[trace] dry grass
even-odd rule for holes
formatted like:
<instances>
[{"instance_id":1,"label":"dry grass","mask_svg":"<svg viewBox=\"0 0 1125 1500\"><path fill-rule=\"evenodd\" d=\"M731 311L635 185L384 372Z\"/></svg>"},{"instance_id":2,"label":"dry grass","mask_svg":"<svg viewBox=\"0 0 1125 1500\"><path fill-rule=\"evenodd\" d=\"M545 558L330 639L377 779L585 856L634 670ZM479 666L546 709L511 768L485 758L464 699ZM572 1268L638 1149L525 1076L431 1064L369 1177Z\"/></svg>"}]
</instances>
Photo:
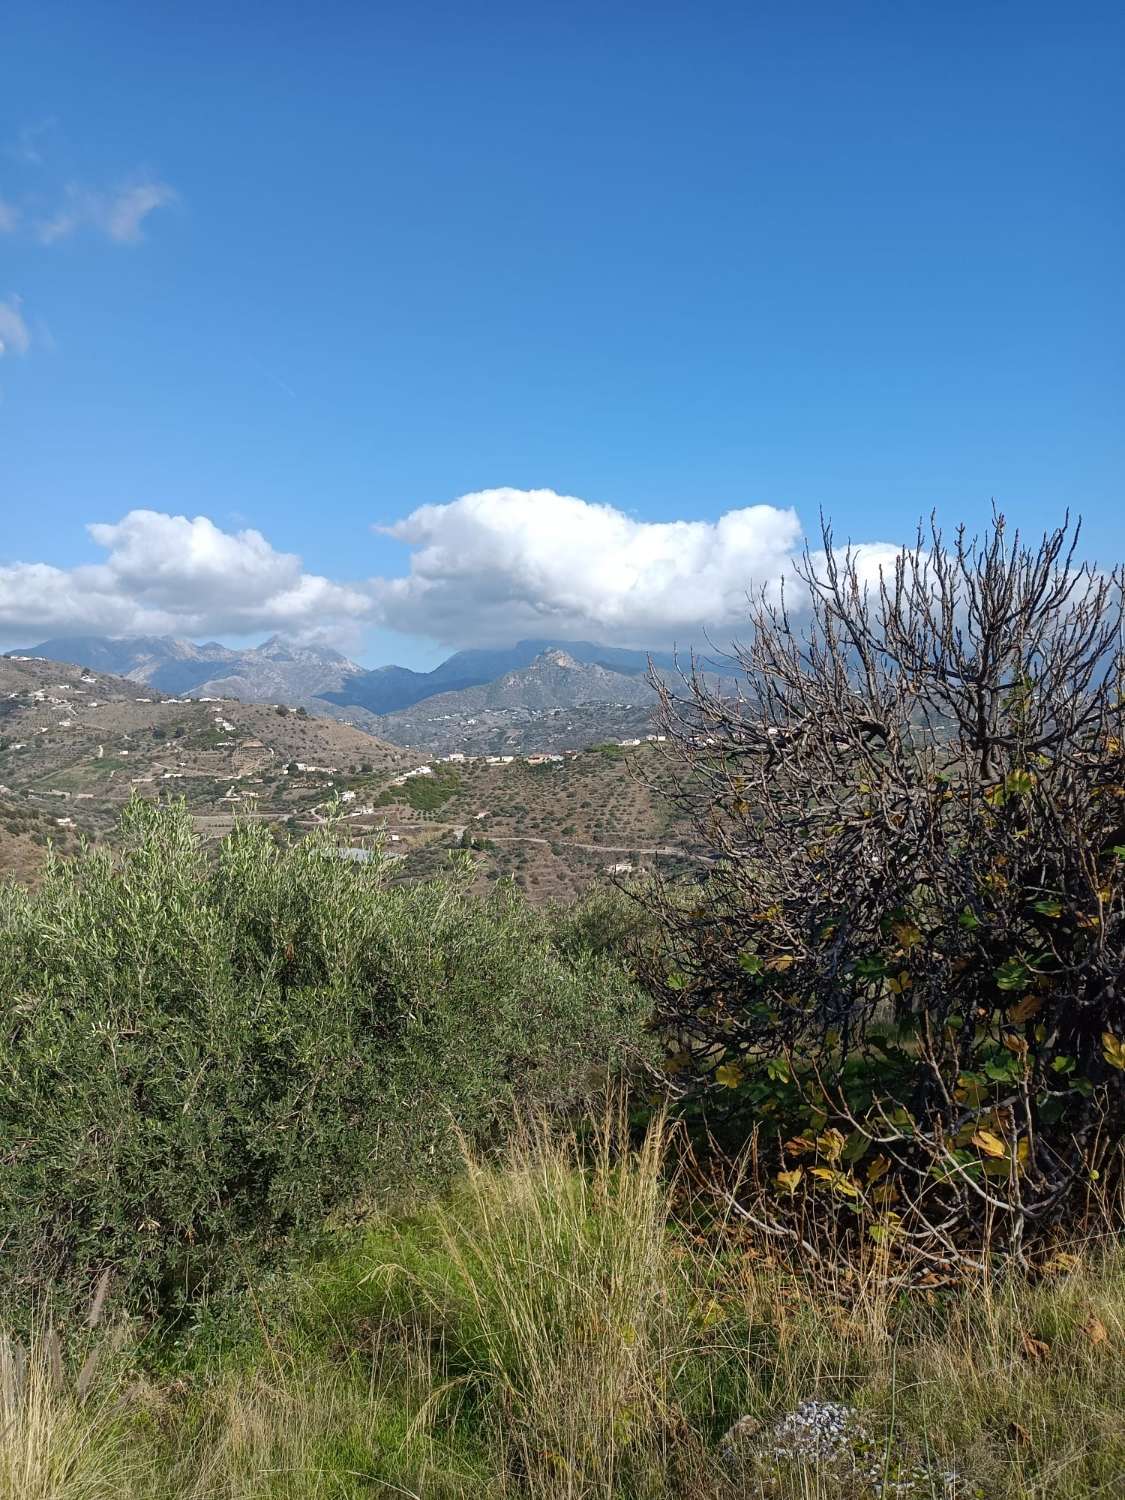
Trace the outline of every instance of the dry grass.
<instances>
[{"instance_id":1,"label":"dry grass","mask_svg":"<svg viewBox=\"0 0 1125 1500\"><path fill-rule=\"evenodd\" d=\"M123 1417L120 1388L112 1374L108 1379L101 1367L113 1353L112 1340L86 1341L80 1364L67 1355L61 1333L43 1320L28 1339L0 1336L0 1500L107 1500L128 1492L139 1470L136 1459L122 1439Z\"/></svg>"},{"instance_id":2,"label":"dry grass","mask_svg":"<svg viewBox=\"0 0 1125 1500\"><path fill-rule=\"evenodd\" d=\"M1119 1250L1088 1251L1035 1284L1020 1278L903 1296L870 1269L818 1290L751 1240L701 1233L677 1219L661 1124L633 1151L612 1122L578 1141L525 1132L501 1164L471 1160L453 1192L352 1235L281 1300L260 1306L259 1334L230 1346L200 1341L172 1375L151 1374L121 1418L112 1374L99 1377L79 1401L75 1379L59 1381L44 1342L15 1398L7 1393L0 1495L75 1500L112 1494L131 1500L286 1500L399 1494L434 1500L672 1500L728 1500L757 1495L847 1500L876 1492L828 1467L765 1460L732 1472L717 1453L723 1432L739 1416L768 1426L806 1397L843 1401L860 1412L871 1436L874 1468L884 1482L922 1466L910 1494L920 1500L942 1493L939 1475L956 1467L966 1496L1067 1500L1120 1493L1125 1467L1119 1370L1125 1343L1125 1259Z\"/></svg>"}]
</instances>

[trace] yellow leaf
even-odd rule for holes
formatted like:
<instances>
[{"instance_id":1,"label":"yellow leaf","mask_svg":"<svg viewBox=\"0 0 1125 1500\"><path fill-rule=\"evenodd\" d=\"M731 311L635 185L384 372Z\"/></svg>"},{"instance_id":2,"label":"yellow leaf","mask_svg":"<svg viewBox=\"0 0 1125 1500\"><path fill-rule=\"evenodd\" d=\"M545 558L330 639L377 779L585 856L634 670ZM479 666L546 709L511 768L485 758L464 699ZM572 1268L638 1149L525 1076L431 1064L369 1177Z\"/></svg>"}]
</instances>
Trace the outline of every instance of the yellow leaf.
<instances>
[{"instance_id":1,"label":"yellow leaf","mask_svg":"<svg viewBox=\"0 0 1125 1500\"><path fill-rule=\"evenodd\" d=\"M838 1161L844 1149L846 1141L842 1133L833 1126L817 1137L817 1150L831 1163Z\"/></svg>"},{"instance_id":2,"label":"yellow leaf","mask_svg":"<svg viewBox=\"0 0 1125 1500\"><path fill-rule=\"evenodd\" d=\"M791 1196L795 1193L797 1188L805 1175L800 1167L792 1170L779 1172L776 1176L777 1183Z\"/></svg>"},{"instance_id":3,"label":"yellow leaf","mask_svg":"<svg viewBox=\"0 0 1125 1500\"><path fill-rule=\"evenodd\" d=\"M858 1187L852 1178L846 1174L832 1168L824 1167L812 1168L812 1175L829 1186L840 1195L845 1197L854 1198L860 1196Z\"/></svg>"},{"instance_id":4,"label":"yellow leaf","mask_svg":"<svg viewBox=\"0 0 1125 1500\"><path fill-rule=\"evenodd\" d=\"M922 934L916 925L908 921L892 923L891 931L899 945L905 950L909 950L922 941Z\"/></svg>"},{"instance_id":5,"label":"yellow leaf","mask_svg":"<svg viewBox=\"0 0 1125 1500\"><path fill-rule=\"evenodd\" d=\"M1086 1336L1090 1344L1094 1346L1100 1345L1108 1340L1108 1332L1104 1324L1095 1314L1091 1313L1082 1326L1082 1331Z\"/></svg>"},{"instance_id":6,"label":"yellow leaf","mask_svg":"<svg viewBox=\"0 0 1125 1500\"><path fill-rule=\"evenodd\" d=\"M907 970L902 970L896 975L889 977L887 981L887 988L892 993L902 993L911 988L913 983L912 975Z\"/></svg>"},{"instance_id":7,"label":"yellow leaf","mask_svg":"<svg viewBox=\"0 0 1125 1500\"><path fill-rule=\"evenodd\" d=\"M868 1184L873 1183L885 1176L890 1166L890 1161L888 1157L881 1155L875 1158L868 1166L866 1177Z\"/></svg>"},{"instance_id":8,"label":"yellow leaf","mask_svg":"<svg viewBox=\"0 0 1125 1500\"><path fill-rule=\"evenodd\" d=\"M716 1071L715 1079L721 1086L732 1089L738 1087L742 1080L743 1076L742 1068L736 1063L722 1064Z\"/></svg>"},{"instance_id":9,"label":"yellow leaf","mask_svg":"<svg viewBox=\"0 0 1125 1500\"><path fill-rule=\"evenodd\" d=\"M869 1227L868 1233L873 1242L877 1244L883 1244L891 1242L900 1237L901 1231L901 1216L895 1213L887 1213L882 1215L877 1222Z\"/></svg>"},{"instance_id":10,"label":"yellow leaf","mask_svg":"<svg viewBox=\"0 0 1125 1500\"><path fill-rule=\"evenodd\" d=\"M1004 1046L1015 1055L1022 1057L1028 1053L1028 1042L1024 1037L1013 1033L1005 1033L1001 1039Z\"/></svg>"},{"instance_id":11,"label":"yellow leaf","mask_svg":"<svg viewBox=\"0 0 1125 1500\"><path fill-rule=\"evenodd\" d=\"M786 972L796 961L794 955L788 954L783 954L768 960L765 966L767 970L774 972Z\"/></svg>"},{"instance_id":12,"label":"yellow leaf","mask_svg":"<svg viewBox=\"0 0 1125 1500\"><path fill-rule=\"evenodd\" d=\"M1080 1258L1071 1252L1057 1251L1039 1268L1045 1272L1055 1274L1073 1271L1080 1263Z\"/></svg>"},{"instance_id":13,"label":"yellow leaf","mask_svg":"<svg viewBox=\"0 0 1125 1500\"><path fill-rule=\"evenodd\" d=\"M1119 1039L1110 1031L1105 1031L1102 1036L1103 1052L1105 1059L1110 1066L1120 1070L1125 1070L1125 1043Z\"/></svg>"},{"instance_id":14,"label":"yellow leaf","mask_svg":"<svg viewBox=\"0 0 1125 1500\"><path fill-rule=\"evenodd\" d=\"M1019 1002L1008 1011L1009 1019L1014 1023L1019 1024L1035 1016L1042 1007L1043 1001L1041 997L1030 993L1023 996Z\"/></svg>"},{"instance_id":15,"label":"yellow leaf","mask_svg":"<svg viewBox=\"0 0 1125 1500\"><path fill-rule=\"evenodd\" d=\"M803 1135L791 1138L784 1143L783 1150L787 1155L799 1155L811 1153L815 1148L815 1142L807 1136Z\"/></svg>"},{"instance_id":16,"label":"yellow leaf","mask_svg":"<svg viewBox=\"0 0 1125 1500\"><path fill-rule=\"evenodd\" d=\"M701 1318L701 1326L705 1329L710 1328L722 1321L725 1315L723 1307L714 1299L710 1299L703 1310Z\"/></svg>"},{"instance_id":17,"label":"yellow leaf","mask_svg":"<svg viewBox=\"0 0 1125 1500\"><path fill-rule=\"evenodd\" d=\"M972 1143L987 1156L993 1158L1005 1158L1009 1154L1006 1145L998 1136L988 1130L980 1129L972 1137Z\"/></svg>"}]
</instances>

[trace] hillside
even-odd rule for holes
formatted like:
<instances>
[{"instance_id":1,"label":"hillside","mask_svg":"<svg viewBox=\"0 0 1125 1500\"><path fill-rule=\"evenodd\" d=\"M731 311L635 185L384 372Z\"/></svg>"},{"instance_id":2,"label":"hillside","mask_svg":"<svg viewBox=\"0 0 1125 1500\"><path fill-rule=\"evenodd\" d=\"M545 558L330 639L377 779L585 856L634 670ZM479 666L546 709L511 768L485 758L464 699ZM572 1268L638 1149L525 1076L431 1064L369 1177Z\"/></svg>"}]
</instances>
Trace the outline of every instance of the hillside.
<instances>
[{"instance_id":1,"label":"hillside","mask_svg":"<svg viewBox=\"0 0 1125 1500\"><path fill-rule=\"evenodd\" d=\"M412 709L365 721L372 732L391 743L420 746L433 755L462 752L474 756L509 754L519 756L540 752L579 751L597 743L645 738L654 729L652 705L591 704L535 710L519 707L433 714L426 702Z\"/></svg>"},{"instance_id":2,"label":"hillside","mask_svg":"<svg viewBox=\"0 0 1125 1500\"><path fill-rule=\"evenodd\" d=\"M699 853L648 782L658 762L655 743L624 749L613 742L567 756L537 745L538 755L473 755L454 749L452 761L437 761L330 718L231 699L171 697L148 692L135 681L65 663L0 657L0 871L31 879L51 840L65 853L83 836L109 837L129 795L184 797L199 829L208 837L222 836L240 816L269 820L285 837L298 837L322 823L338 800L340 843L364 850L382 844L400 863L398 879L426 878L443 867L454 847L470 846L481 883L509 876L536 900L573 896L617 866L693 870ZM567 660L556 651L515 676L537 682L544 697L579 680L603 686L616 674ZM579 710L544 710L534 734L549 741L544 725L581 722ZM594 704L585 745L607 706ZM503 680L495 686L495 701L503 702L513 687Z\"/></svg>"},{"instance_id":3,"label":"hillside","mask_svg":"<svg viewBox=\"0 0 1125 1500\"><path fill-rule=\"evenodd\" d=\"M398 879L428 878L443 868L454 850L468 850L482 883L511 878L534 902L572 898L611 875L626 875L653 870L694 875L704 867L705 857L694 836L660 796L661 746L646 744L628 749L609 744L554 758L491 757L430 763L431 774L386 787L368 806L348 815L352 841L361 844L382 839L387 850L401 861Z\"/></svg>"},{"instance_id":4,"label":"hillside","mask_svg":"<svg viewBox=\"0 0 1125 1500\"><path fill-rule=\"evenodd\" d=\"M618 672L597 663L582 663L557 646L541 653L526 667L505 674L493 682L454 692L443 692L375 721L378 733L392 742L419 745L436 752L461 750L468 754L527 753L536 750L578 749L607 738L629 738L649 733L656 695L643 675Z\"/></svg>"},{"instance_id":5,"label":"hillside","mask_svg":"<svg viewBox=\"0 0 1125 1500\"><path fill-rule=\"evenodd\" d=\"M223 831L236 811L257 810L264 816L289 817L322 797L332 776L365 775L386 778L415 763L417 758L352 726L327 718L228 699L183 699L147 692L134 681L69 663L0 657L0 794L9 808L15 803L28 825L18 836L0 812L0 869L25 874L49 830L57 840L83 833L100 836L112 830L122 805L132 793L182 795L207 831Z\"/></svg>"},{"instance_id":6,"label":"hillside","mask_svg":"<svg viewBox=\"0 0 1125 1500\"><path fill-rule=\"evenodd\" d=\"M465 691L521 672L546 653L561 651L577 664L597 666L621 676L642 677L647 670L650 653L588 642L544 639L519 641L511 647L460 650L431 671L423 673L396 666L387 666L350 676L338 691L327 691L321 696L340 705L358 705L383 716L444 694ZM675 659L664 651L651 654L657 668L673 669Z\"/></svg>"},{"instance_id":7,"label":"hillside","mask_svg":"<svg viewBox=\"0 0 1125 1500\"><path fill-rule=\"evenodd\" d=\"M551 648L537 656L526 668L510 672L488 684L452 693L443 693L426 700L427 711L435 715L522 707L531 710L600 703L630 705L653 701L655 694L643 677L625 675L596 664L580 663L562 648Z\"/></svg>"}]
</instances>

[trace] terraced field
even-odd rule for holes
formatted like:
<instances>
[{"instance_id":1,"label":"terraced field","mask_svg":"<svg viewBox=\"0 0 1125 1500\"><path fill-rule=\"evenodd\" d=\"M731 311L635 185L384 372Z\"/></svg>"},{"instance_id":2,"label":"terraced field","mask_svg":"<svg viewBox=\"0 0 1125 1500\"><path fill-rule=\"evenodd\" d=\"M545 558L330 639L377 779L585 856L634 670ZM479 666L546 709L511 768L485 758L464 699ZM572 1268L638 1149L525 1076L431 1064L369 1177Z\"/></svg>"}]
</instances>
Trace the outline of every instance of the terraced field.
<instances>
[{"instance_id":1,"label":"terraced field","mask_svg":"<svg viewBox=\"0 0 1125 1500\"><path fill-rule=\"evenodd\" d=\"M397 858L397 879L425 878L440 869L456 849L468 852L482 882L510 877L534 900L565 899L610 874L651 868L698 869L701 855L650 783L660 765L661 747L647 744L627 750L611 742L535 766L520 758L493 765L482 757L449 764L377 739L358 727L279 706L225 700L163 697L133 682L62 663L0 658L0 872L33 879L51 842L65 854L84 836L110 839L128 797L183 797L205 837L220 837L240 818L268 819L283 838L297 838L331 820L339 844L360 850L381 846ZM403 778L428 763L431 772Z\"/></svg>"}]
</instances>

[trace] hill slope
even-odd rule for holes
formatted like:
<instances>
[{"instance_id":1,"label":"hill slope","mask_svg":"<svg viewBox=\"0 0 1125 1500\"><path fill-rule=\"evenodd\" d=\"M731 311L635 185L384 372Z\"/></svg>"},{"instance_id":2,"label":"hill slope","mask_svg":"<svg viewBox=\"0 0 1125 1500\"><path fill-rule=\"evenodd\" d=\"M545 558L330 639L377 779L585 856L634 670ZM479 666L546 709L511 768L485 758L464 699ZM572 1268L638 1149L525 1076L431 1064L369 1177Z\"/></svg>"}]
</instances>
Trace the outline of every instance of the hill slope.
<instances>
[{"instance_id":1,"label":"hill slope","mask_svg":"<svg viewBox=\"0 0 1125 1500\"><path fill-rule=\"evenodd\" d=\"M26 813L42 815L27 837L59 828L99 836L109 832L129 795L183 795L197 816L229 822L234 813L252 809L282 818L323 797L329 778L361 774L384 780L417 762L417 756L336 720L228 699L208 701L166 697L128 679L62 662L0 658L0 796ZM0 818L0 869L24 868L26 851L15 849L16 830ZM315 769L289 772L298 765Z\"/></svg>"},{"instance_id":2,"label":"hill slope","mask_svg":"<svg viewBox=\"0 0 1125 1500\"><path fill-rule=\"evenodd\" d=\"M597 664L579 662L561 648L548 648L525 667L484 685L435 695L373 721L374 731L391 742L423 746L437 753L459 750L469 754L522 753L538 750L578 749L607 739L639 737L650 731L655 695L644 676L618 672Z\"/></svg>"}]
</instances>

